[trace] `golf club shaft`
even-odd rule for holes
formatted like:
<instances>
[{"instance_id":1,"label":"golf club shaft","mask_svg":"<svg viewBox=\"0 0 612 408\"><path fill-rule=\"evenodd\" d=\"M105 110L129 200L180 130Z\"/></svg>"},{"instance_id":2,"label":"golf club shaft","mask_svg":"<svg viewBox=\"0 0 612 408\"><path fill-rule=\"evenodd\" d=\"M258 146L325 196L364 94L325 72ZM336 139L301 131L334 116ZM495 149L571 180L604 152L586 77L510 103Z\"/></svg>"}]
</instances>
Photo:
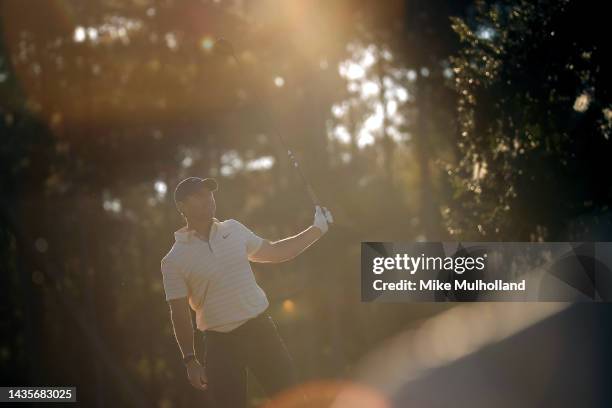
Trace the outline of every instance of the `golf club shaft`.
<instances>
[{"instance_id":1,"label":"golf club shaft","mask_svg":"<svg viewBox=\"0 0 612 408\"><path fill-rule=\"evenodd\" d=\"M314 206L319 205L319 201L312 187L304 175L300 166L292 151L289 148L282 135L278 130L273 119L267 110L264 109L263 111L272 128L272 132L275 133L281 145L286 151L292 165L296 170L307 191L308 195ZM241 65L232 49L231 55L237 65L240 75L244 81L245 77Z\"/></svg>"}]
</instances>

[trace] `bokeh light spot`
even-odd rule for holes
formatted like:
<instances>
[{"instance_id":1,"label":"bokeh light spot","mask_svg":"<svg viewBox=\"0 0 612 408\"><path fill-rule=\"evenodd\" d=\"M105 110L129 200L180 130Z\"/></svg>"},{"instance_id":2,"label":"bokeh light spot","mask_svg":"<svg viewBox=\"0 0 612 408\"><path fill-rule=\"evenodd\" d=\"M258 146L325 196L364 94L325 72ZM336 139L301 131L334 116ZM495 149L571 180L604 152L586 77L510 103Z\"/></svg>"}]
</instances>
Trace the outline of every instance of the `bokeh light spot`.
<instances>
[{"instance_id":1,"label":"bokeh light spot","mask_svg":"<svg viewBox=\"0 0 612 408\"><path fill-rule=\"evenodd\" d=\"M582 113L586 111L590 105L591 99L590 95L586 93L582 93L576 98L574 103L573 108L576 112L578 112Z\"/></svg>"},{"instance_id":2,"label":"bokeh light spot","mask_svg":"<svg viewBox=\"0 0 612 408\"><path fill-rule=\"evenodd\" d=\"M154 188L159 199L163 199L165 196L167 192L167 184L163 181L159 180L155 182L154 187Z\"/></svg>"},{"instance_id":3,"label":"bokeh light spot","mask_svg":"<svg viewBox=\"0 0 612 408\"><path fill-rule=\"evenodd\" d=\"M86 37L86 31L84 27L80 26L79 26L77 27L76 27L73 34L73 38L75 42L81 42L85 41Z\"/></svg>"},{"instance_id":4,"label":"bokeh light spot","mask_svg":"<svg viewBox=\"0 0 612 408\"><path fill-rule=\"evenodd\" d=\"M36 239L35 244L34 242L35 247L39 252L44 253L48 250L48 244L47 240L41 237L40 237Z\"/></svg>"},{"instance_id":5,"label":"bokeh light spot","mask_svg":"<svg viewBox=\"0 0 612 408\"><path fill-rule=\"evenodd\" d=\"M277 76L276 78L275 76L274 82L275 86L279 87L279 88L284 86L285 82L284 78Z\"/></svg>"},{"instance_id":6,"label":"bokeh light spot","mask_svg":"<svg viewBox=\"0 0 612 408\"><path fill-rule=\"evenodd\" d=\"M283 301L282 307L284 312L287 313L291 314L295 312L295 303L294 301L290 299L287 299Z\"/></svg>"},{"instance_id":7,"label":"bokeh light spot","mask_svg":"<svg viewBox=\"0 0 612 408\"><path fill-rule=\"evenodd\" d=\"M201 41L201 46L204 51L208 53L212 52L212 51L214 47L214 40L211 36L207 35L208 36L203 37Z\"/></svg>"}]
</instances>

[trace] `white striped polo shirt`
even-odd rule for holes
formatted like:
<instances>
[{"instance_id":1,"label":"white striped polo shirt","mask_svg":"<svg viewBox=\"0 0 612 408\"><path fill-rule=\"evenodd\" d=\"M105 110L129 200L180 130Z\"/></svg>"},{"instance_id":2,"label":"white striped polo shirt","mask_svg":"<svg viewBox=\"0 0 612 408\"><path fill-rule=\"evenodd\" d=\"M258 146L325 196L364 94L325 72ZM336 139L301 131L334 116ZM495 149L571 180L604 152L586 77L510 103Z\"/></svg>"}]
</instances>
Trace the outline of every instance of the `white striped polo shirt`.
<instances>
[{"instance_id":1,"label":"white striped polo shirt","mask_svg":"<svg viewBox=\"0 0 612 408\"><path fill-rule=\"evenodd\" d=\"M238 221L231 219L220 222L214 218L208 243L197 237L194 230L188 230L184 227L175 232L175 242L171 249L161 262L161 269L166 300L188 297L190 306L196 313L197 329L202 330L229 331L264 311L269 305L266 295L256 282L248 257L259 249L263 240Z\"/></svg>"}]
</instances>

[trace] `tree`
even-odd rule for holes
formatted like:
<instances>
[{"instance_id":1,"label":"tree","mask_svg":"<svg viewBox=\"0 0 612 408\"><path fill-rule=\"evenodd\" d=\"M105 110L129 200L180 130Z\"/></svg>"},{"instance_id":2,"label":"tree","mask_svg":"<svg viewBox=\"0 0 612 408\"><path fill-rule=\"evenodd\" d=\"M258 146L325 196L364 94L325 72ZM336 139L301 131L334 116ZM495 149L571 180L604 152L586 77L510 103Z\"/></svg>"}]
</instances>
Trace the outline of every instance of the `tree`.
<instances>
[{"instance_id":1,"label":"tree","mask_svg":"<svg viewBox=\"0 0 612 408\"><path fill-rule=\"evenodd\" d=\"M456 193L445 212L449 233L462 239L489 240L562 240L599 237L596 223L610 225L609 209L612 199L611 184L604 178L609 171L607 163L612 152L609 65L604 13L593 3L539 0L535 1L504 1L490 4L478 1L473 19L454 18L453 25L462 43L461 51L453 58L454 86L459 96L458 113L461 136L457 144L461 155L458 164L447 166Z\"/></svg>"}]
</instances>

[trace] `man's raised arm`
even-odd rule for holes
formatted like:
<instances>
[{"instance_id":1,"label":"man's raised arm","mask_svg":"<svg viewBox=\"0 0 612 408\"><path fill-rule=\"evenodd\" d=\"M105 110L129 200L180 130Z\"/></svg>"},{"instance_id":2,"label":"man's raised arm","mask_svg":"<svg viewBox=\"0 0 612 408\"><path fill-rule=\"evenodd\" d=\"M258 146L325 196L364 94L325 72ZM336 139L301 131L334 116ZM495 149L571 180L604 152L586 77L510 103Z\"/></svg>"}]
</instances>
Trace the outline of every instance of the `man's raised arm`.
<instances>
[{"instance_id":1,"label":"man's raised arm","mask_svg":"<svg viewBox=\"0 0 612 408\"><path fill-rule=\"evenodd\" d=\"M258 250L253 254L249 256L249 260L254 262L271 263L283 262L292 259L304 251L328 231L328 223L334 222L331 213L326 208L317 206L315 212L313 225L296 235L278 241L272 242L264 240Z\"/></svg>"}]
</instances>

